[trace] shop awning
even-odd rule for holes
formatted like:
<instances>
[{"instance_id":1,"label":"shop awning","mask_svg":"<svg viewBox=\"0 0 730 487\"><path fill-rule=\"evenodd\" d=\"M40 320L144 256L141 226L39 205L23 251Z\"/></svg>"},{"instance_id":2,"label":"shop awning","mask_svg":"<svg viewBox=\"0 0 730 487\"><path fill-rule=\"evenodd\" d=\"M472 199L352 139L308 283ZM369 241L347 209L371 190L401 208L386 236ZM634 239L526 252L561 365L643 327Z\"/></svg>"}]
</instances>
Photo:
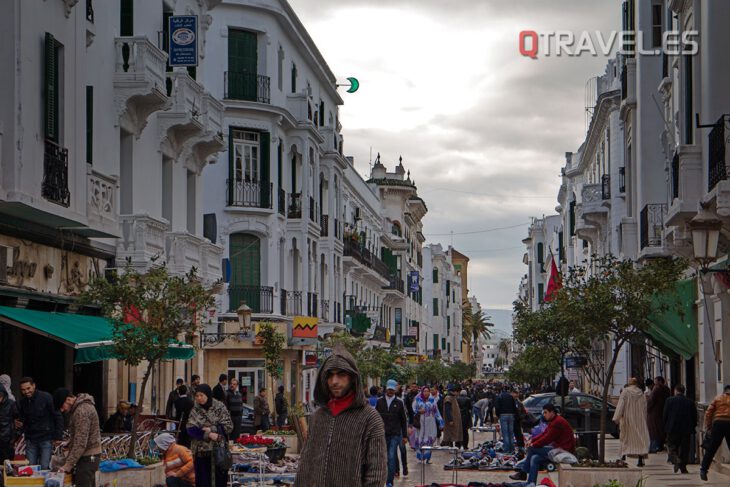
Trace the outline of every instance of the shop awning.
<instances>
[{"instance_id":1,"label":"shop awning","mask_svg":"<svg viewBox=\"0 0 730 487\"><path fill-rule=\"evenodd\" d=\"M693 278L677 282L675 290L655 295L654 300L656 311L649 318L652 324L647 333L658 348L670 355L679 355L688 360L696 354L698 349L697 336L697 322L695 306L696 294L696 282Z\"/></svg>"},{"instance_id":2,"label":"shop awning","mask_svg":"<svg viewBox=\"0 0 730 487\"><path fill-rule=\"evenodd\" d=\"M112 352L113 324L104 317L65 313L49 312L0 306L0 320L7 322L18 327L60 342L75 349L75 364L86 363L122 357L115 357ZM195 349L189 345L175 343L170 345L165 360L187 360L195 356Z\"/></svg>"}]
</instances>

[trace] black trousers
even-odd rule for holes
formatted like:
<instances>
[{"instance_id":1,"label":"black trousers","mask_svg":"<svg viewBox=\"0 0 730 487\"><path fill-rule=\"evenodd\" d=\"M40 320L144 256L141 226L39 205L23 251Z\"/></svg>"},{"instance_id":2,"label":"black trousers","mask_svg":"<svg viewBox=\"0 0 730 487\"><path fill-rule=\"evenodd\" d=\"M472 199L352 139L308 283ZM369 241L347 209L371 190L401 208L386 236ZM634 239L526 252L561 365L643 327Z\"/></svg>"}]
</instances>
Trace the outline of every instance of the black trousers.
<instances>
[{"instance_id":1,"label":"black trousers","mask_svg":"<svg viewBox=\"0 0 730 487\"><path fill-rule=\"evenodd\" d=\"M95 479L96 473L99 469L100 457L97 455L91 456L81 457L76 465L74 475L74 483L76 487L96 487Z\"/></svg>"},{"instance_id":2,"label":"black trousers","mask_svg":"<svg viewBox=\"0 0 730 487\"><path fill-rule=\"evenodd\" d=\"M728 447L730 448L730 421L716 421L712 423L711 438L711 443L710 448L706 450L701 464L701 469L706 471L708 470L717 451L722 443L723 439L725 440Z\"/></svg>"},{"instance_id":3,"label":"black trousers","mask_svg":"<svg viewBox=\"0 0 730 487\"><path fill-rule=\"evenodd\" d=\"M525 447L524 437L523 433L521 420L517 414L514 421L514 434L516 441L516 446L523 448Z\"/></svg>"},{"instance_id":4,"label":"black trousers","mask_svg":"<svg viewBox=\"0 0 730 487\"><path fill-rule=\"evenodd\" d=\"M667 443L669 456L673 464L678 466L683 471L685 470L689 460L690 442L691 433L667 433Z\"/></svg>"}]
</instances>

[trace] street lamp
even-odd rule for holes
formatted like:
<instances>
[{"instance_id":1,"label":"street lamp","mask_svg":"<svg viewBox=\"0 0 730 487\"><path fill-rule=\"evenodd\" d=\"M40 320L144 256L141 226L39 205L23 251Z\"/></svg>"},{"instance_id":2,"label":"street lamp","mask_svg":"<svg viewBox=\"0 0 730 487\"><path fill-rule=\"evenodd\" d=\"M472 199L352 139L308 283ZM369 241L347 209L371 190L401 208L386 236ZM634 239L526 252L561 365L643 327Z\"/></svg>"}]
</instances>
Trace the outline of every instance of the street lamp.
<instances>
[{"instance_id":1,"label":"street lamp","mask_svg":"<svg viewBox=\"0 0 730 487\"><path fill-rule=\"evenodd\" d=\"M252 309L243 302L236 311L238 318L240 331L243 333L249 333L251 330L251 321Z\"/></svg>"},{"instance_id":2,"label":"street lamp","mask_svg":"<svg viewBox=\"0 0 730 487\"><path fill-rule=\"evenodd\" d=\"M716 260L720 231L722 224L721 220L714 215L709 209L709 203L700 203L700 211L690 220L688 225L691 231L692 235L694 258L700 265L702 269L706 271L709 264Z\"/></svg>"}]
</instances>

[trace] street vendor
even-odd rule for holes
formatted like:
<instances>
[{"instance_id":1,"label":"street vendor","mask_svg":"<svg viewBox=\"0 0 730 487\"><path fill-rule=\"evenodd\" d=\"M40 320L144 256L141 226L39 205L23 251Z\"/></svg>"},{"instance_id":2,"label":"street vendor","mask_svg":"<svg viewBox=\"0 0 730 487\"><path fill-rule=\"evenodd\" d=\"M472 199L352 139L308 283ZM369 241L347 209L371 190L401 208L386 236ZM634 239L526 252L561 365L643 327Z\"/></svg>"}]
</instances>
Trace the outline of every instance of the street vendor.
<instances>
[{"instance_id":1,"label":"street vendor","mask_svg":"<svg viewBox=\"0 0 730 487\"><path fill-rule=\"evenodd\" d=\"M163 433L154 438L155 443L164 456L163 456L166 478L166 487L193 487L196 485L195 481L194 460L191 451L187 448L176 443L175 438L171 433Z\"/></svg>"}]
</instances>

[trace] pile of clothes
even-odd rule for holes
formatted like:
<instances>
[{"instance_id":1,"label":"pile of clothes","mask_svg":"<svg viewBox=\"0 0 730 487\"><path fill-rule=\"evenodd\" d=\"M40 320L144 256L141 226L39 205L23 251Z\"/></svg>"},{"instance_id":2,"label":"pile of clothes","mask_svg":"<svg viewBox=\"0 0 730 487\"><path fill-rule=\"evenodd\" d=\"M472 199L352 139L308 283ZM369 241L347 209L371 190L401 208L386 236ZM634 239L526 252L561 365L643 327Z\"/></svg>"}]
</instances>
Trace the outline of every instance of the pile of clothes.
<instances>
[{"instance_id":1,"label":"pile of clothes","mask_svg":"<svg viewBox=\"0 0 730 487\"><path fill-rule=\"evenodd\" d=\"M277 474L296 473L298 470L299 457L287 455L281 460L275 463L270 462L267 456L251 452L244 452L233 453L233 464L231 471L244 473L273 473Z\"/></svg>"}]
</instances>

